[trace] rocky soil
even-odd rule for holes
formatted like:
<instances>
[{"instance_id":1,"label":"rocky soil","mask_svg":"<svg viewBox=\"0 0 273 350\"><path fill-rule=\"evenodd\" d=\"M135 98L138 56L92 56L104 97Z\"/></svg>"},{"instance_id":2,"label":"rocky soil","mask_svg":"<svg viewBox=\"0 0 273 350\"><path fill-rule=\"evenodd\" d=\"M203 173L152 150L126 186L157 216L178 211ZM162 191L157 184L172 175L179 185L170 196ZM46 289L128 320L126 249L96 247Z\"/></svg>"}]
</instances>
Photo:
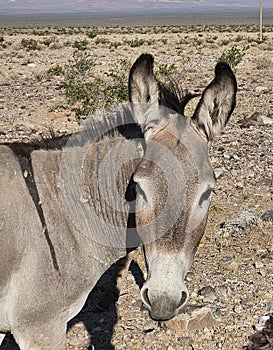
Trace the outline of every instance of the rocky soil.
<instances>
[{"instance_id":1,"label":"rocky soil","mask_svg":"<svg viewBox=\"0 0 273 350\"><path fill-rule=\"evenodd\" d=\"M200 245L190 272L187 277L187 284L191 295L188 307L172 321L160 323L151 320L141 304L139 290L145 276L145 269L140 250L133 251L127 261L120 262L120 270L115 288L112 270L107 272L91 294L82 312L68 326L67 349L91 349L93 345L96 350L116 349L197 350L273 349L273 245L272 241L273 223L273 27L266 27L265 40L261 43L257 42L258 34L249 27L205 27L190 27L118 28L97 28L95 38L86 35L95 29L83 28L4 29L0 29L0 142L26 140L48 133L49 127L57 134L67 133L77 129L78 125L73 107L68 104L63 93L64 77L47 73L49 69L57 65L65 68L71 58L74 49L71 44L77 40L88 40L87 51L94 57L96 64L94 69L99 76L105 77L118 60L125 59L131 64L143 52L153 53L158 64L175 64L184 86L191 91L200 92L212 78L215 64L222 53L236 47L240 53L245 52L236 68L239 89L236 109L229 124L222 135L218 136L211 147L211 159L218 181L212 201L206 233ZM18 349L9 334L0 348L4 350ZM22 38L39 41L38 48L31 49L22 46ZM127 43L134 39L143 39L143 44L133 47ZM110 45L111 41L121 43L116 47ZM191 113L193 106L189 106L187 113Z\"/></svg>"}]
</instances>

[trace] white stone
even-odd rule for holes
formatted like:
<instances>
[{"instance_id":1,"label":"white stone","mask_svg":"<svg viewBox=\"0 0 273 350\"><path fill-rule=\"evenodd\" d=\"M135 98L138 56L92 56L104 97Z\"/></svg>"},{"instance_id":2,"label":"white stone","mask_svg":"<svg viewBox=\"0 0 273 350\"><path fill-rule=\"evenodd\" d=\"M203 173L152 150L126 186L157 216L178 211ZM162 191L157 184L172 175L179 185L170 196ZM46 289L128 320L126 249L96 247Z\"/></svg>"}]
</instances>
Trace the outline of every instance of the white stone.
<instances>
[{"instance_id":1,"label":"white stone","mask_svg":"<svg viewBox=\"0 0 273 350\"><path fill-rule=\"evenodd\" d=\"M265 116L259 116L258 119L259 124L262 125L273 125L273 118L272 118Z\"/></svg>"},{"instance_id":2,"label":"white stone","mask_svg":"<svg viewBox=\"0 0 273 350\"><path fill-rule=\"evenodd\" d=\"M261 86L257 86L255 89L255 90L257 93L261 93L266 91L269 89L267 87Z\"/></svg>"},{"instance_id":3,"label":"white stone","mask_svg":"<svg viewBox=\"0 0 273 350\"><path fill-rule=\"evenodd\" d=\"M216 179L220 177L224 172L222 168L216 168L215 167L214 172Z\"/></svg>"}]
</instances>

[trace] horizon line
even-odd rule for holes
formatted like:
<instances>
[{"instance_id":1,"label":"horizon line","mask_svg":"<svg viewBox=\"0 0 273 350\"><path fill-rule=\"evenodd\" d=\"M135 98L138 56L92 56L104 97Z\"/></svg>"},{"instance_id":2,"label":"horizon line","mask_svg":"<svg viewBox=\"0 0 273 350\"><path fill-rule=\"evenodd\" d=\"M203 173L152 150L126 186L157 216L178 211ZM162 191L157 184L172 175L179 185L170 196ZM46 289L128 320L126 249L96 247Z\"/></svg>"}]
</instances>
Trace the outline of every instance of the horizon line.
<instances>
[{"instance_id":1,"label":"horizon line","mask_svg":"<svg viewBox=\"0 0 273 350\"><path fill-rule=\"evenodd\" d=\"M3 11L7 13L0 13L0 16L7 15L23 15L62 14L84 14L88 15L93 14L119 14L129 13L136 14L136 12L143 15L148 12L151 13L166 13L189 12L214 12L229 11L233 13L236 12L253 11L260 10L259 6L239 6L235 8L232 8L228 6L224 7L220 6L214 7L202 6L204 7L196 6L191 7L172 9L168 8L156 9L149 8L144 10L145 9L121 9L117 10L113 9L82 9L78 10L70 9L65 10L53 9L43 10L39 9L35 10L20 8L21 7L11 9L9 8L1 8L0 6L0 11ZM273 10L273 6L269 7L263 8L263 10Z\"/></svg>"}]
</instances>

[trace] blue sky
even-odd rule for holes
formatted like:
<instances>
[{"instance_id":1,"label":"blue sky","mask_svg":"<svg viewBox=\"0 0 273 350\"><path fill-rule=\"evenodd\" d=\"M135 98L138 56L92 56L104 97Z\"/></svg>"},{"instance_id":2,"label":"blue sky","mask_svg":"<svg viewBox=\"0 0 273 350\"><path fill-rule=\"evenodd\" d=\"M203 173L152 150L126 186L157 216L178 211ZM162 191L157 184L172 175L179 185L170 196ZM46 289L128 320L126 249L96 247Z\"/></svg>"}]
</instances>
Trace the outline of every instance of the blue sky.
<instances>
[{"instance_id":1,"label":"blue sky","mask_svg":"<svg viewBox=\"0 0 273 350\"><path fill-rule=\"evenodd\" d=\"M10 11L12 10L16 12L19 10L39 12L50 11L64 12L71 11L85 11L118 10L116 11L155 9L161 10L166 9L174 10L178 9L180 10L193 8L196 9L214 9L227 8L238 9L259 7L260 0L181 0L57 0L0 0L0 11L4 9ZM273 8L273 0L263 0L263 8Z\"/></svg>"}]
</instances>

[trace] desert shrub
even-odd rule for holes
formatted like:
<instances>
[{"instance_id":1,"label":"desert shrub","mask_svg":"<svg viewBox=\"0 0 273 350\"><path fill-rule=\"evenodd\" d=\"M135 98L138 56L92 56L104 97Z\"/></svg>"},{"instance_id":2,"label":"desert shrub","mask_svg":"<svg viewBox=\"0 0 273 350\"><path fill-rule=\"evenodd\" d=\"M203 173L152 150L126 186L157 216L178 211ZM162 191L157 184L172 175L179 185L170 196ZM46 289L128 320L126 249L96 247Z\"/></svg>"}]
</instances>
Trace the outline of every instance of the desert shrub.
<instances>
[{"instance_id":1,"label":"desert shrub","mask_svg":"<svg viewBox=\"0 0 273 350\"><path fill-rule=\"evenodd\" d=\"M120 61L115 65L110 70L106 78L95 75L93 70L95 63L88 53L80 51L75 51L65 71L65 91L64 93L68 103L73 107L77 118L84 118L90 115L99 109L109 107L115 103L123 102L128 99L127 90L127 78L129 66L128 62L124 60Z\"/></svg>"},{"instance_id":2,"label":"desert shrub","mask_svg":"<svg viewBox=\"0 0 273 350\"><path fill-rule=\"evenodd\" d=\"M0 47L5 48L7 47L7 44L2 36L0 38Z\"/></svg>"},{"instance_id":3,"label":"desert shrub","mask_svg":"<svg viewBox=\"0 0 273 350\"><path fill-rule=\"evenodd\" d=\"M83 51L87 49L88 42L89 41L85 39L83 40L76 40L72 43L72 47L78 50L82 50Z\"/></svg>"},{"instance_id":4,"label":"desert shrub","mask_svg":"<svg viewBox=\"0 0 273 350\"><path fill-rule=\"evenodd\" d=\"M218 61L222 61L226 62L234 69L242 60L245 54L248 47L241 49L238 48L234 46L232 48L228 50L223 52L219 58Z\"/></svg>"},{"instance_id":5,"label":"desert shrub","mask_svg":"<svg viewBox=\"0 0 273 350\"><path fill-rule=\"evenodd\" d=\"M66 35L67 33L67 28L65 27L60 27L56 28L56 31L58 35Z\"/></svg>"},{"instance_id":6,"label":"desert shrub","mask_svg":"<svg viewBox=\"0 0 273 350\"><path fill-rule=\"evenodd\" d=\"M65 69L61 66L57 64L57 65L54 66L48 69L47 72L48 76L61 76L65 74Z\"/></svg>"},{"instance_id":7,"label":"desert shrub","mask_svg":"<svg viewBox=\"0 0 273 350\"><path fill-rule=\"evenodd\" d=\"M39 48L39 42L37 40L30 38L32 39L28 39L24 38L21 41L21 46L26 49L29 50L38 50Z\"/></svg>"},{"instance_id":8,"label":"desert shrub","mask_svg":"<svg viewBox=\"0 0 273 350\"><path fill-rule=\"evenodd\" d=\"M225 39L223 40L222 40L220 44L221 46L225 46L229 45L230 41L231 40Z\"/></svg>"},{"instance_id":9,"label":"desert shrub","mask_svg":"<svg viewBox=\"0 0 273 350\"><path fill-rule=\"evenodd\" d=\"M214 42L214 40L210 37L209 37L205 39L206 43L211 44L215 43Z\"/></svg>"},{"instance_id":10,"label":"desert shrub","mask_svg":"<svg viewBox=\"0 0 273 350\"><path fill-rule=\"evenodd\" d=\"M110 78L110 84L105 87L104 90L106 101L105 100L106 107L110 106L114 103L124 102L128 100L128 74L130 67L129 61L122 59L110 69L108 75Z\"/></svg>"},{"instance_id":11,"label":"desert shrub","mask_svg":"<svg viewBox=\"0 0 273 350\"><path fill-rule=\"evenodd\" d=\"M48 47L53 43L57 42L56 41L56 39L52 37L50 38L44 39L41 43Z\"/></svg>"},{"instance_id":12,"label":"desert shrub","mask_svg":"<svg viewBox=\"0 0 273 350\"><path fill-rule=\"evenodd\" d=\"M128 43L130 47L137 47L141 46L145 44L145 40L144 39L140 39L136 38L137 39L133 39L126 42Z\"/></svg>"},{"instance_id":13,"label":"desert shrub","mask_svg":"<svg viewBox=\"0 0 273 350\"><path fill-rule=\"evenodd\" d=\"M33 29L32 32L33 35L38 36L45 36L49 34L49 32L50 34L49 29L44 29L40 30L36 29Z\"/></svg>"},{"instance_id":14,"label":"desert shrub","mask_svg":"<svg viewBox=\"0 0 273 350\"><path fill-rule=\"evenodd\" d=\"M155 75L160 79L158 80L163 80L163 81L170 76L176 73L177 73L177 68L175 64L159 64L156 70L155 71Z\"/></svg>"},{"instance_id":15,"label":"desert shrub","mask_svg":"<svg viewBox=\"0 0 273 350\"><path fill-rule=\"evenodd\" d=\"M267 38L263 33L263 37L261 41L260 38L253 38L249 37L247 38L247 42L251 44L252 43L260 44L266 41L267 39Z\"/></svg>"},{"instance_id":16,"label":"desert shrub","mask_svg":"<svg viewBox=\"0 0 273 350\"><path fill-rule=\"evenodd\" d=\"M88 38L92 39L96 37L97 35L97 31L92 31L94 30L87 32L86 34Z\"/></svg>"},{"instance_id":17,"label":"desert shrub","mask_svg":"<svg viewBox=\"0 0 273 350\"><path fill-rule=\"evenodd\" d=\"M122 45L122 42L120 42L114 41L110 43L109 48L111 49L112 48L116 48Z\"/></svg>"},{"instance_id":18,"label":"desert shrub","mask_svg":"<svg viewBox=\"0 0 273 350\"><path fill-rule=\"evenodd\" d=\"M93 59L89 53L76 50L72 53L72 58L70 59L67 71L69 76L67 77L72 76L74 80L75 75L76 76L83 76L89 73L92 67L94 67L95 63Z\"/></svg>"},{"instance_id":19,"label":"desert shrub","mask_svg":"<svg viewBox=\"0 0 273 350\"><path fill-rule=\"evenodd\" d=\"M104 38L97 38L95 42L96 45L103 44L103 45L109 43L109 40Z\"/></svg>"},{"instance_id":20,"label":"desert shrub","mask_svg":"<svg viewBox=\"0 0 273 350\"><path fill-rule=\"evenodd\" d=\"M246 39L242 36L240 35L239 35L233 40L236 42L240 42Z\"/></svg>"},{"instance_id":21,"label":"desert shrub","mask_svg":"<svg viewBox=\"0 0 273 350\"><path fill-rule=\"evenodd\" d=\"M130 62L124 59L116 62L109 70L108 74L102 77L97 75L94 69L95 63L92 57L85 51L75 50L69 63L64 72L65 84L64 93L68 103L73 107L77 118L85 118L89 116L99 109L109 107L116 103L120 103L128 101L128 74L130 67ZM156 76L163 82L168 81L170 76L178 72L175 64L159 64L155 71ZM62 71L61 67L52 67L52 73L58 73Z\"/></svg>"},{"instance_id":22,"label":"desert shrub","mask_svg":"<svg viewBox=\"0 0 273 350\"><path fill-rule=\"evenodd\" d=\"M196 46L200 46L204 43L203 42L202 40L198 38L194 38L193 41L193 45Z\"/></svg>"}]
</instances>

